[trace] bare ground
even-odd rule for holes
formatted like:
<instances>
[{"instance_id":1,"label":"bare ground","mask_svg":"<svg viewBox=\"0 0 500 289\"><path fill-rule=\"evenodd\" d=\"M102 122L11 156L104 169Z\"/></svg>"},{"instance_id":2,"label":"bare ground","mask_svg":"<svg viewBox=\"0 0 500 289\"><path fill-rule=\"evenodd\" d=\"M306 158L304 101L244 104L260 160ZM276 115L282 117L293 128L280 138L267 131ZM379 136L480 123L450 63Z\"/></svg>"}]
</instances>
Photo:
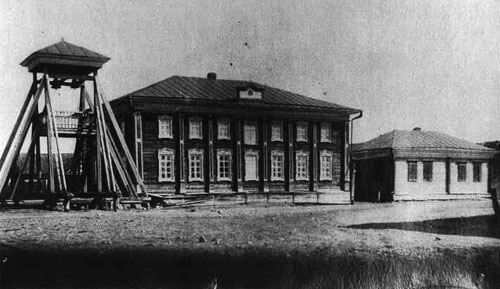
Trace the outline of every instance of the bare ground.
<instances>
[{"instance_id":1,"label":"bare ground","mask_svg":"<svg viewBox=\"0 0 500 289\"><path fill-rule=\"evenodd\" d=\"M318 206L295 206L283 204L223 205L178 209L131 210L115 212L95 211L52 212L36 210L5 210L0 213L0 252L3 262L0 266L0 279L3 274L6 284L15 284L16 270L38 256L58 256L66 252L96 256L107 256L125 262L146 256L144 263L151 264L150 258L168 261L168 268L185 266L191 268L201 260L204 265L196 270L220 276L220 282L230 282L231 286L245 288L258 287L250 277L230 278L223 273L238 268L260 274L248 267L259 259L268 261L262 268L277 272L264 284L274 284L278 287L301 288L319 287L344 288L418 288L443 284L465 288L500 288L500 225L489 200L468 200L464 201L438 201ZM148 275L154 285L162 278ZM304 270L311 270L306 279L300 276ZM85 269L86 264L72 265ZM281 264L278 269L268 264ZM119 259L125 255L130 257L125 260ZM16 263L15 257L23 260ZM57 266L66 264L61 261Z\"/></svg>"}]
</instances>

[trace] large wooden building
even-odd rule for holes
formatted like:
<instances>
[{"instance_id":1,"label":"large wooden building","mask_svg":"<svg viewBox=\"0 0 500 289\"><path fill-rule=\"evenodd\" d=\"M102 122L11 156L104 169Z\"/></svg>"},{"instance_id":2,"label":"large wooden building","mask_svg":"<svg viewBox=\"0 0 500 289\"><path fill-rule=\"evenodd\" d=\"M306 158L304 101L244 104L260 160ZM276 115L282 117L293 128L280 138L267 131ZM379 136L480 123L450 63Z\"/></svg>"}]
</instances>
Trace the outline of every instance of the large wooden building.
<instances>
[{"instance_id":1,"label":"large wooden building","mask_svg":"<svg viewBox=\"0 0 500 289\"><path fill-rule=\"evenodd\" d=\"M277 192L329 192L340 195L349 201L349 176L348 163L349 126L353 115L362 111L252 82L245 81L216 79L216 73L209 73L206 78L174 76L111 101L112 107L119 120L127 142L135 157L140 173L149 192L185 194L192 193Z\"/></svg>"},{"instance_id":2,"label":"large wooden building","mask_svg":"<svg viewBox=\"0 0 500 289\"><path fill-rule=\"evenodd\" d=\"M491 149L435 131L424 131L417 127L413 131L395 130L363 143L354 144L352 156L355 167L355 201L381 201L427 199L443 199L466 198L489 197L488 190L488 164L496 152Z\"/></svg>"}]
</instances>

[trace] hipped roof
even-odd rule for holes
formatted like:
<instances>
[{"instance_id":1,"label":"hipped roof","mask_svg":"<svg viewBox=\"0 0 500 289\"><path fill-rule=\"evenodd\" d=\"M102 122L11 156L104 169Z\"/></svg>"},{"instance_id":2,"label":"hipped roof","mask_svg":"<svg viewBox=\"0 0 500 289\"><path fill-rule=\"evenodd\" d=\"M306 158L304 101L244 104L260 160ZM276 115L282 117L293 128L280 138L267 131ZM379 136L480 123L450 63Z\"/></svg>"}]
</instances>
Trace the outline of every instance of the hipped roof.
<instances>
[{"instance_id":1,"label":"hipped roof","mask_svg":"<svg viewBox=\"0 0 500 289\"><path fill-rule=\"evenodd\" d=\"M194 101L209 101L213 103L226 103L231 102L236 106L250 103L255 106L268 107L300 107L305 109L309 108L326 109L333 113L346 114L360 113L360 110L305 96L284 90L253 82L236 80L199 78L200 77L173 76L133 92L113 101L115 103L132 98L138 102L142 98L152 98L164 100L181 101L189 101L190 104ZM256 101L242 100L238 101L238 91L247 87L257 88L262 91L262 100Z\"/></svg>"},{"instance_id":2,"label":"hipped roof","mask_svg":"<svg viewBox=\"0 0 500 289\"><path fill-rule=\"evenodd\" d=\"M355 144L353 146L353 154L355 158L364 158L381 156L385 156L390 153L396 158L449 158L488 159L492 158L495 153L495 151L486 147L439 132L435 131L411 130L413 131L399 130L394 130L390 132L379 136L366 142Z\"/></svg>"}]
</instances>

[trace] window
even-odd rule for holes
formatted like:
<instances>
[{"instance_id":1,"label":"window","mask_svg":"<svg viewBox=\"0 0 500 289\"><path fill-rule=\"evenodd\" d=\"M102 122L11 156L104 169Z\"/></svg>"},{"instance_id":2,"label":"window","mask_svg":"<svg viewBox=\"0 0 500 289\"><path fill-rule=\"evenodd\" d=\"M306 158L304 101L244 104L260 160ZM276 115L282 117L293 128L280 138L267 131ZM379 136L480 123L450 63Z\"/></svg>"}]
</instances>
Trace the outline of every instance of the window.
<instances>
[{"instance_id":1,"label":"window","mask_svg":"<svg viewBox=\"0 0 500 289\"><path fill-rule=\"evenodd\" d=\"M257 153L252 151L248 151L245 155L245 179L246 181L253 180L258 180L258 155Z\"/></svg>"},{"instance_id":2,"label":"window","mask_svg":"<svg viewBox=\"0 0 500 289\"><path fill-rule=\"evenodd\" d=\"M431 161L424 161L423 164L423 180L427 182L432 182L433 178L433 162Z\"/></svg>"},{"instance_id":3,"label":"window","mask_svg":"<svg viewBox=\"0 0 500 289\"><path fill-rule=\"evenodd\" d=\"M415 161L409 161L407 162L408 166L408 182L417 182L418 177L417 162Z\"/></svg>"},{"instance_id":4,"label":"window","mask_svg":"<svg viewBox=\"0 0 500 289\"><path fill-rule=\"evenodd\" d=\"M257 130L256 123L250 122L249 123L245 123L244 128L244 143L247 144L253 145L257 144Z\"/></svg>"},{"instance_id":5,"label":"window","mask_svg":"<svg viewBox=\"0 0 500 289\"><path fill-rule=\"evenodd\" d=\"M466 180L466 163L464 162L462 163L457 163L458 182L465 182Z\"/></svg>"},{"instance_id":6,"label":"window","mask_svg":"<svg viewBox=\"0 0 500 289\"><path fill-rule=\"evenodd\" d=\"M321 123L320 137L320 141L323 142L331 142L331 127L330 123Z\"/></svg>"},{"instance_id":7,"label":"window","mask_svg":"<svg viewBox=\"0 0 500 289\"><path fill-rule=\"evenodd\" d=\"M480 163L473 163L473 182L481 182L482 168L482 164Z\"/></svg>"},{"instance_id":8,"label":"window","mask_svg":"<svg viewBox=\"0 0 500 289\"><path fill-rule=\"evenodd\" d=\"M329 151L327 151L326 150L321 152L320 157L320 180L332 180L332 153Z\"/></svg>"},{"instance_id":9,"label":"window","mask_svg":"<svg viewBox=\"0 0 500 289\"><path fill-rule=\"evenodd\" d=\"M189 119L189 138L192 139L202 139L202 121L200 118L194 117Z\"/></svg>"},{"instance_id":10,"label":"window","mask_svg":"<svg viewBox=\"0 0 500 289\"><path fill-rule=\"evenodd\" d=\"M158 138L172 138L173 135L172 130L172 117L165 115L162 115L158 116Z\"/></svg>"},{"instance_id":11,"label":"window","mask_svg":"<svg viewBox=\"0 0 500 289\"><path fill-rule=\"evenodd\" d=\"M299 122L298 124L297 122L297 133L296 140L299 141L307 141L307 123L303 122Z\"/></svg>"},{"instance_id":12,"label":"window","mask_svg":"<svg viewBox=\"0 0 500 289\"><path fill-rule=\"evenodd\" d=\"M271 152L271 181L280 181L284 180L284 151L274 150L272 151Z\"/></svg>"},{"instance_id":13,"label":"window","mask_svg":"<svg viewBox=\"0 0 500 289\"><path fill-rule=\"evenodd\" d=\"M277 121L271 123L271 141L283 141L283 127L282 122Z\"/></svg>"},{"instance_id":14,"label":"window","mask_svg":"<svg viewBox=\"0 0 500 289\"><path fill-rule=\"evenodd\" d=\"M158 150L158 166L159 170L158 181L161 182L170 181L174 181L174 151L169 149L160 149L162 150Z\"/></svg>"},{"instance_id":15,"label":"window","mask_svg":"<svg viewBox=\"0 0 500 289\"><path fill-rule=\"evenodd\" d=\"M217 150L217 161L218 165L217 172L217 179L220 181L230 181L231 179L231 151L229 150Z\"/></svg>"},{"instance_id":16,"label":"window","mask_svg":"<svg viewBox=\"0 0 500 289\"><path fill-rule=\"evenodd\" d=\"M298 151L296 154L296 180L308 180L308 153L303 151Z\"/></svg>"},{"instance_id":17,"label":"window","mask_svg":"<svg viewBox=\"0 0 500 289\"><path fill-rule=\"evenodd\" d=\"M222 120L218 120L218 139L225 139L229 140L230 138L230 121L226 119L220 119Z\"/></svg>"},{"instance_id":18,"label":"window","mask_svg":"<svg viewBox=\"0 0 500 289\"><path fill-rule=\"evenodd\" d=\"M192 181L203 181L203 154L201 150L195 149L190 149L189 152L189 180Z\"/></svg>"}]
</instances>

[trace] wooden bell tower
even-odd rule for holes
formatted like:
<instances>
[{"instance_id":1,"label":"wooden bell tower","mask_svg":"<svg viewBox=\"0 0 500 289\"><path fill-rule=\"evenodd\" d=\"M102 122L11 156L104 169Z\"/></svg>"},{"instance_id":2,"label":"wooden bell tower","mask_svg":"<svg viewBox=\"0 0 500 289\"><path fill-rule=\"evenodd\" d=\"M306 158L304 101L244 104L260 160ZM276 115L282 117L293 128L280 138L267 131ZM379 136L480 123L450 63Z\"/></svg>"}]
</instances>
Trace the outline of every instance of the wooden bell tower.
<instances>
[{"instance_id":1,"label":"wooden bell tower","mask_svg":"<svg viewBox=\"0 0 500 289\"><path fill-rule=\"evenodd\" d=\"M100 92L96 73L110 58L63 40L33 53L21 63L33 74L33 82L16 121L0 160L0 200L4 205L10 202L19 203L29 199L42 199L49 208L55 207L58 201L62 201L65 210L69 210L71 199L89 199L100 201L111 198L116 209L120 201L127 199L138 200L148 197L142 180L109 104ZM77 111L63 112L54 110L51 92L64 86L79 91L79 106ZM61 138L76 138L74 152L70 163L61 150ZM41 139L46 139L46 151L42 152ZM21 154L22 145L27 147L27 154Z\"/></svg>"}]
</instances>

